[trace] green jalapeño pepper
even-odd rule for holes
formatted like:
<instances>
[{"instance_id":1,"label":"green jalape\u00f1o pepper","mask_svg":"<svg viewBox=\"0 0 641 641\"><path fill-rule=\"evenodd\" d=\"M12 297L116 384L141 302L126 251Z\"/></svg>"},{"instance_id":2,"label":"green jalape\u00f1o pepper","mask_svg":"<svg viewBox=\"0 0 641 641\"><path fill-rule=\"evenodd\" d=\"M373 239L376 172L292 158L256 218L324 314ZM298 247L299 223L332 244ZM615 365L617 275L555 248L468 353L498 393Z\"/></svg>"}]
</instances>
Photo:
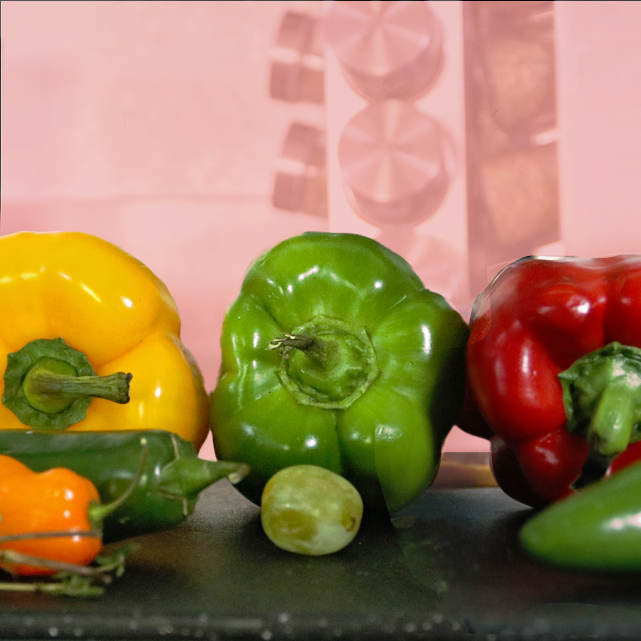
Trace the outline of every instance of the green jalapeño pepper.
<instances>
[{"instance_id":1,"label":"green jalape\u00f1o pepper","mask_svg":"<svg viewBox=\"0 0 641 641\"><path fill-rule=\"evenodd\" d=\"M225 316L221 337L222 365L210 405L214 448L219 459L248 463L252 471L235 487L259 506L262 489L270 477L282 468L300 463L322 466L347 478L359 491L366 507L396 510L409 503L432 482L438 470L442 445L461 408L464 384L464 358L468 329L462 317L438 294L428 291L406 260L372 239L353 234L308 233L285 240L252 263L238 297Z\"/></svg>"},{"instance_id":2,"label":"green jalape\u00f1o pepper","mask_svg":"<svg viewBox=\"0 0 641 641\"><path fill-rule=\"evenodd\" d=\"M521 545L532 555L550 564L571 569L593 571L641 573L641 462L637 462L546 508L525 523L520 532Z\"/></svg>"},{"instance_id":3,"label":"green jalape\u00f1o pepper","mask_svg":"<svg viewBox=\"0 0 641 641\"><path fill-rule=\"evenodd\" d=\"M103 519L103 542L108 543L173 527L192 514L201 491L226 476L234 483L247 473L247 465L230 462L211 461L199 458L192 443L171 432L162 430L102 431L89 432L0 430L0 452L21 462L35 472L61 467L67 468L88 479L95 485L103 504L113 503L126 494L127 498L119 507Z\"/></svg>"}]
</instances>

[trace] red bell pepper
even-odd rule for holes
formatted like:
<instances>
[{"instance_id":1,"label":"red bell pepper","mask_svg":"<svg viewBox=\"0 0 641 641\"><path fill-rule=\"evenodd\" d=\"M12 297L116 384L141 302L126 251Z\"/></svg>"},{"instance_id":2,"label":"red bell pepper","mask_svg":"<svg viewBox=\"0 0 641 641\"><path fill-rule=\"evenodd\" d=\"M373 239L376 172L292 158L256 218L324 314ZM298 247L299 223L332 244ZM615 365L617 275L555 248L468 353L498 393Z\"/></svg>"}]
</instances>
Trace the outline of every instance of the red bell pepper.
<instances>
[{"instance_id":1,"label":"red bell pepper","mask_svg":"<svg viewBox=\"0 0 641 641\"><path fill-rule=\"evenodd\" d=\"M542 506L568 496L573 490L641 459L641 254L596 259L529 257L516 261L502 270L476 299L472 312L467 352L468 394L459 425L464 431L491 440L493 472L498 484L513 498L531 506Z\"/></svg>"}]
</instances>

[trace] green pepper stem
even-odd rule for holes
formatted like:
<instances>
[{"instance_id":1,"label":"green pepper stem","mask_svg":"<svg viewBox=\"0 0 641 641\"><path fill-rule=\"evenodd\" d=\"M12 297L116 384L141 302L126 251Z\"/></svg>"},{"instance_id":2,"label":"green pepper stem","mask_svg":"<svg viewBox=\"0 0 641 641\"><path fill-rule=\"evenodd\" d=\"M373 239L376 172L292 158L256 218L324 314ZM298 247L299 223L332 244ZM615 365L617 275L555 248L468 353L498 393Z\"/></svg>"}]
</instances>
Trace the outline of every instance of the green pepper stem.
<instances>
[{"instance_id":1,"label":"green pepper stem","mask_svg":"<svg viewBox=\"0 0 641 641\"><path fill-rule=\"evenodd\" d=\"M273 350L279 350L282 354L288 348L294 348L304 353L324 367L328 364L328 351L326 346L326 342L312 336L297 334L285 334L284 336L273 339L268 345L268 349Z\"/></svg>"},{"instance_id":2,"label":"green pepper stem","mask_svg":"<svg viewBox=\"0 0 641 641\"><path fill-rule=\"evenodd\" d=\"M285 335L272 340L267 349L280 351L282 358L276 373L282 384L293 396L297 403L330 409L346 409L367 390L379 373L374 346L365 327L319 314Z\"/></svg>"}]
</instances>

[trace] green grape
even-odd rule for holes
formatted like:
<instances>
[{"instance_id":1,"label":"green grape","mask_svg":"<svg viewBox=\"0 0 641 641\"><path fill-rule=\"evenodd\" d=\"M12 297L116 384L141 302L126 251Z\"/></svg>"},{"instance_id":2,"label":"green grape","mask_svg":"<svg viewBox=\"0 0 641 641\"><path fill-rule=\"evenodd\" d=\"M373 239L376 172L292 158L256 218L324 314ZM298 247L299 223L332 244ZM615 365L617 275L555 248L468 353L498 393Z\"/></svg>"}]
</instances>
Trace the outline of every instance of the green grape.
<instances>
[{"instance_id":1,"label":"green grape","mask_svg":"<svg viewBox=\"0 0 641 641\"><path fill-rule=\"evenodd\" d=\"M363 502L356 488L344 478L324 468L312 465L296 465L279 470L267 483L262 494L262 508L261 517L263 528L267 536L276 546L291 552L315 556L334 553L346 547L355 537L359 529L363 513Z\"/></svg>"}]
</instances>

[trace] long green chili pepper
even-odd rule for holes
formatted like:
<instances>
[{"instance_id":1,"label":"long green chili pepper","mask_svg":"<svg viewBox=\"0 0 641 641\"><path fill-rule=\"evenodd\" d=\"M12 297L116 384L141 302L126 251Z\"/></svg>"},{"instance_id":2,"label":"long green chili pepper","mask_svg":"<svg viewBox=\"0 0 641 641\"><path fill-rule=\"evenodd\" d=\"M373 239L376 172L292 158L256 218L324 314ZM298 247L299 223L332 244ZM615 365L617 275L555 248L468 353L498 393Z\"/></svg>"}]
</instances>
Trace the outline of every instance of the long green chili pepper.
<instances>
[{"instance_id":1,"label":"long green chili pepper","mask_svg":"<svg viewBox=\"0 0 641 641\"><path fill-rule=\"evenodd\" d=\"M34 471L39 472L56 467L65 467L91 480L99 491L101 503L109 503L125 492L139 473L144 439L147 441L147 454L143 472L136 487L124 504L103 520L103 541L107 543L172 527L178 524L193 512L200 492L220 479L227 477L235 483L248 473L248 466L234 462L212 461L199 458L193 444L173 433L161 430L94 432L48 432L42 431L0 430L0 452L19 460Z\"/></svg>"}]
</instances>

